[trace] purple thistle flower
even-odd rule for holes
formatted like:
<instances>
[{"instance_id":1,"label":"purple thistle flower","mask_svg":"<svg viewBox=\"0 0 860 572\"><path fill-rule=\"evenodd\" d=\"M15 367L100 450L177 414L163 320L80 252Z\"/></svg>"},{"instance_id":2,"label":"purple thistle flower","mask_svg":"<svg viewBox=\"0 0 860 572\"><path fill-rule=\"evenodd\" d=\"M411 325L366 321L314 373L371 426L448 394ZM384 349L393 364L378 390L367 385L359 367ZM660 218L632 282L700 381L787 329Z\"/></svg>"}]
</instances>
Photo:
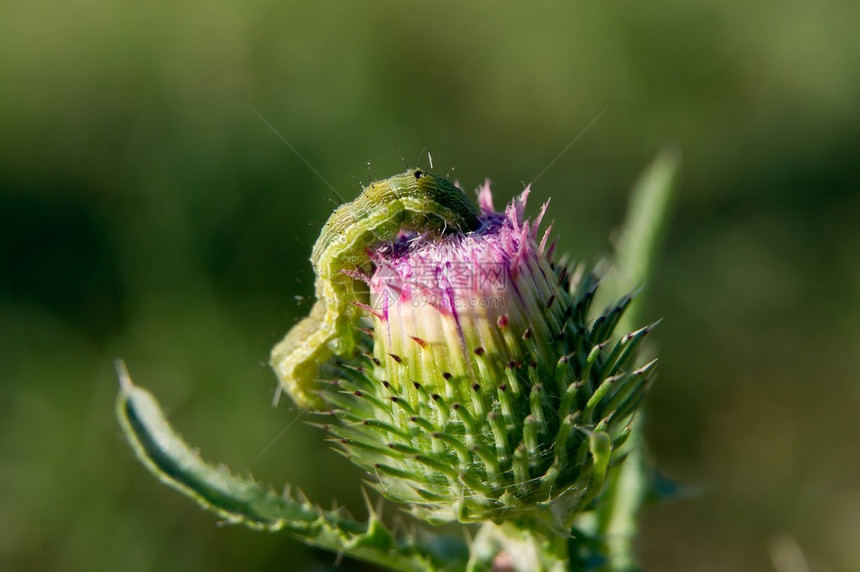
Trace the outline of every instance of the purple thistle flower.
<instances>
[{"instance_id":1,"label":"purple thistle flower","mask_svg":"<svg viewBox=\"0 0 860 572\"><path fill-rule=\"evenodd\" d=\"M504 520L542 508L565 522L599 492L610 463L621 461L613 453L626 437L629 421L648 385L654 368L629 371L637 345L648 329L617 338L611 332L629 302L629 296L593 320L588 313L599 279L582 266L555 265L549 229L539 231L548 206L544 204L533 221L525 217L528 188L501 213L494 210L489 182L479 188L480 225L475 231L440 235L403 232L394 241L376 245L368 252L374 267L371 275L354 274L370 287L370 304L363 305L371 322L372 347L365 365L349 365L323 396L343 423L328 426L349 458L375 475L385 496L410 505L414 513L429 520Z\"/></svg>"}]
</instances>

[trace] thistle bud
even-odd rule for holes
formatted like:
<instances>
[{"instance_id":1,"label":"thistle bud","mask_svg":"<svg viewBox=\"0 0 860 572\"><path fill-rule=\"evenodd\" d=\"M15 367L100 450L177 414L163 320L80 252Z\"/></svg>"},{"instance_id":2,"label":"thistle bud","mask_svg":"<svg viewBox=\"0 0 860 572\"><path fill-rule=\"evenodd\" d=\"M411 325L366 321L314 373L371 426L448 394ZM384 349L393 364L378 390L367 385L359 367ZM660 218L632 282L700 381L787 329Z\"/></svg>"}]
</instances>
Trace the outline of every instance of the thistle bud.
<instances>
[{"instance_id":1,"label":"thistle bud","mask_svg":"<svg viewBox=\"0 0 860 572\"><path fill-rule=\"evenodd\" d=\"M524 218L528 188L502 212L495 212L488 183L479 190L480 226L476 231L431 235L402 234L395 241L374 246L371 255L373 274L363 277L370 289L370 303L364 307L373 326L368 331L372 345L361 364L346 363L342 374L321 395L340 422L326 425L348 457L376 477L380 491L393 500L408 504L415 514L430 521L501 521L543 509L565 522L599 493L608 468L621 460L618 450L628 433L630 421L652 378L653 364L633 370L636 349L648 328L619 336L613 330L631 299L627 296L595 317L590 310L599 279L583 266L554 263L548 230L540 231L546 203L533 221Z\"/></svg>"}]
</instances>

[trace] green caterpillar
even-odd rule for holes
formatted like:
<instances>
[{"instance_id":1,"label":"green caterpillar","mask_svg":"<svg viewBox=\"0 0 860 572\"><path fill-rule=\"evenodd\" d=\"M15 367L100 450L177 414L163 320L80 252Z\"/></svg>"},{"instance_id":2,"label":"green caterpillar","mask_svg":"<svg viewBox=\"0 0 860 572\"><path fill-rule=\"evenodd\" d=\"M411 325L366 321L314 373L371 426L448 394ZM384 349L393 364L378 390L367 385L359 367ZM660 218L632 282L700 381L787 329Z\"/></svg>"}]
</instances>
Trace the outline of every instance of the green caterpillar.
<instances>
[{"instance_id":1,"label":"green caterpillar","mask_svg":"<svg viewBox=\"0 0 860 572\"><path fill-rule=\"evenodd\" d=\"M447 231L465 232L477 229L480 223L477 211L462 191L450 182L419 169L413 169L388 179L371 183L358 198L337 208L327 221L312 251L311 262L316 276L315 285L316 301L309 315L296 324L272 350L270 362L281 384L297 405L309 409L318 409L326 406L316 393L321 387L317 378L320 366L335 356L349 356L356 348L356 324L361 311L356 305L355 278L349 274L369 261L367 249L377 243L393 240L401 230L440 233Z\"/></svg>"}]
</instances>

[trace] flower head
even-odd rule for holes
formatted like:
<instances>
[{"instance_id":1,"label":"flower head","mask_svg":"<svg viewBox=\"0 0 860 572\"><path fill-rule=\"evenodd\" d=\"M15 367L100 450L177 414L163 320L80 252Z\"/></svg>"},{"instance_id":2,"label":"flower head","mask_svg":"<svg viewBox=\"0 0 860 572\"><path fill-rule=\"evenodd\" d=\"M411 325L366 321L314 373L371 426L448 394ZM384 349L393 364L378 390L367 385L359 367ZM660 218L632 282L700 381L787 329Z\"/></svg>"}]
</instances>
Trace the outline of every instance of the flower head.
<instances>
[{"instance_id":1,"label":"flower head","mask_svg":"<svg viewBox=\"0 0 860 572\"><path fill-rule=\"evenodd\" d=\"M480 226L476 231L426 236L405 231L395 241L376 245L370 253L374 272L363 277L370 289L370 303L364 306L371 320L372 349L363 364L351 364L323 395L341 422L326 425L352 460L375 475L385 496L410 505L414 513L429 520L504 520L540 506L565 519L578 511L599 492L609 464L621 460L613 453L624 440L629 421L651 378L653 366L631 370L637 345L648 329L614 338L613 329L630 300L628 296L595 318L589 312L599 278L582 267L554 263L548 230L539 231L547 204L532 221L524 217L528 188L502 212L495 212L488 182L479 190Z\"/></svg>"}]
</instances>

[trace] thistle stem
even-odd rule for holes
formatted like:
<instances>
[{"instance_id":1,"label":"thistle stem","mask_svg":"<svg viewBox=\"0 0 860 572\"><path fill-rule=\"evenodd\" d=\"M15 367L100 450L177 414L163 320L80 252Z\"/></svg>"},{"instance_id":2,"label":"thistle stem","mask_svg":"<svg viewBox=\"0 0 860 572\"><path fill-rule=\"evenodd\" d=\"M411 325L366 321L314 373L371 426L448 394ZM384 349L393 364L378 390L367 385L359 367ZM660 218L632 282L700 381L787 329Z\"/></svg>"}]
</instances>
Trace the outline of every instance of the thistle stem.
<instances>
[{"instance_id":1,"label":"thistle stem","mask_svg":"<svg viewBox=\"0 0 860 572\"><path fill-rule=\"evenodd\" d=\"M567 537L543 522L532 519L525 519L521 521L508 521L501 524L486 522L480 529L473 542L471 558L466 572L532 572L536 571L557 572L567 572L570 568Z\"/></svg>"}]
</instances>

